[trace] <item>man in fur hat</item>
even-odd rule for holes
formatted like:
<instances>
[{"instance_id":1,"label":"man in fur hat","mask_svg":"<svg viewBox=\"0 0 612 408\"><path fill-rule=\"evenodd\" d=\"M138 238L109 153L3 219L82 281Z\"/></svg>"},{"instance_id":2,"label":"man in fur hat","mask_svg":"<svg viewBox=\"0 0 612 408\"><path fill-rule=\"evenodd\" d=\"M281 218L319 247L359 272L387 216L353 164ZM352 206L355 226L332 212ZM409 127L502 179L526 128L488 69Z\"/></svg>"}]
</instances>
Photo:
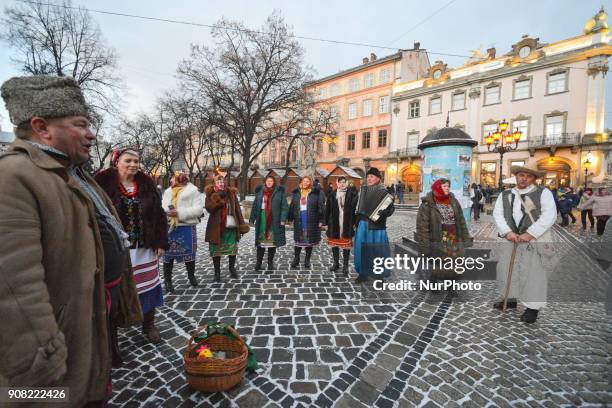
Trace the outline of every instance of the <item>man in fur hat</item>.
<instances>
[{"instance_id":1,"label":"man in fur hat","mask_svg":"<svg viewBox=\"0 0 612 408\"><path fill-rule=\"evenodd\" d=\"M112 358L108 311L115 309L117 320L127 324L143 319L127 259L125 234L108 198L95 181L79 167L88 160L95 136L90 129L87 107L79 86L72 78L51 76L12 77L1 86L1 93L18 137L7 152L0 156L0 289L0 314L4 318L0 338L0 375L13 387L55 386L69 388L69 402L57 406L94 406L103 404L109 395ZM121 299L117 306L111 299Z\"/></svg>"},{"instance_id":2,"label":"man in fur hat","mask_svg":"<svg viewBox=\"0 0 612 408\"><path fill-rule=\"evenodd\" d=\"M538 170L534 162L520 166L511 166L511 172L516 178L517 183L515 187L502 193L497 200L493 214L499 235L505 239L506 245L502 243L497 268L497 276L500 292L505 295L507 278L511 260L512 249L516 244L516 253L513 265L513 270L507 307L516 308L519 299L526 308L520 319L526 323L535 323L539 310L546 305L547 285L547 276L554 267L554 258L551 229L556 220L557 213L552 191L535 183L536 179L543 176L544 172ZM495 308L502 309L504 300L494 303Z\"/></svg>"}]
</instances>

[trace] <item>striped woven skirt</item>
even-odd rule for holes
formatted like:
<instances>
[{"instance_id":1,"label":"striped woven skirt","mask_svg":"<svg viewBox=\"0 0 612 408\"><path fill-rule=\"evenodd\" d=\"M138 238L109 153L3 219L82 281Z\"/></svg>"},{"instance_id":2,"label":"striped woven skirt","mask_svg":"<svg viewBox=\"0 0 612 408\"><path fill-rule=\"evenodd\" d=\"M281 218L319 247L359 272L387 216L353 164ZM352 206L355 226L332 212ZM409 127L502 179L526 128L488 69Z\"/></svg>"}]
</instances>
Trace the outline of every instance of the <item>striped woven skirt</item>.
<instances>
[{"instance_id":1,"label":"striped woven skirt","mask_svg":"<svg viewBox=\"0 0 612 408\"><path fill-rule=\"evenodd\" d=\"M343 249L351 249L353 246L353 242L351 238L331 238L327 237L327 242L330 247L337 247Z\"/></svg>"},{"instance_id":2,"label":"striped woven skirt","mask_svg":"<svg viewBox=\"0 0 612 408\"><path fill-rule=\"evenodd\" d=\"M147 313L156 307L163 305L163 298L159 273L158 260L154 249L139 248L134 249L130 249L130 255L135 284L140 300L143 311L143 313Z\"/></svg>"}]
</instances>

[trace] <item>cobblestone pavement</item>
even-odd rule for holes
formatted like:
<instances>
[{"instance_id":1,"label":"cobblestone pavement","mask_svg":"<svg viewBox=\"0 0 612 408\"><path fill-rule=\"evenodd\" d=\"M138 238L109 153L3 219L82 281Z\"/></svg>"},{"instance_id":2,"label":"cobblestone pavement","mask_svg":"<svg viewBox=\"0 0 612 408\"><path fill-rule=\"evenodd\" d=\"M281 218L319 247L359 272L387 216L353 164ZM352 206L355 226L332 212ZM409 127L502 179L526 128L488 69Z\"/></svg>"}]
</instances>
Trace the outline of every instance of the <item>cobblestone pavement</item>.
<instances>
[{"instance_id":1,"label":"cobblestone pavement","mask_svg":"<svg viewBox=\"0 0 612 408\"><path fill-rule=\"evenodd\" d=\"M221 283L212 283L212 263L203 240L204 220L199 229L200 242L197 269L200 285L197 289L189 288L183 266L175 270L175 292L165 297L166 305L158 309L157 321L164 340L159 346L148 344L137 328L120 330L120 342L125 364L112 372L114 391L110 406L140 407L330 407L523 407L602 406L612 402L610 380L612 332L603 302L585 301L552 301L541 312L537 324L525 325L519 321L520 309L502 314L491 308L491 302L498 297L493 282L484 282L482 291L463 292L454 300L444 294L410 291L392 294L363 289L342 274L327 272L331 253L325 244L313 252L311 270L290 270L292 234L288 232L288 245L278 251L276 271L254 272L254 235L251 231L241 241L238 261L239 279L230 279L224 258ZM194 391L187 385L182 369L182 355L190 332L211 319L234 324L256 351L261 368L248 376L230 392L207 394ZM561 228L555 228L559 243L557 250L563 265L565 283L576 287L552 288L552 292L606 290L610 273L594 262L585 245ZM389 221L390 241L399 242L402 236L412 236L415 220L414 212L397 212ZM469 227L483 248L494 239L494 228L489 217ZM398 272L393 279L406 278Z\"/></svg>"}]
</instances>

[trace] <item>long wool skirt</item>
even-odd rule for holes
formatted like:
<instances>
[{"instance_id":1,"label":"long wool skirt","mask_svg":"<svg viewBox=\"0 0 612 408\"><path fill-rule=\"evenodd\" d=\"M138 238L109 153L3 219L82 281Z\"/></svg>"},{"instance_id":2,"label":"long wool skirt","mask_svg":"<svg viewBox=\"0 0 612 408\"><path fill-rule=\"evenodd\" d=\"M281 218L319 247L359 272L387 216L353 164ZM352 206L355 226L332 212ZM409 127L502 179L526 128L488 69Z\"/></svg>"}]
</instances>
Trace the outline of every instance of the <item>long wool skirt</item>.
<instances>
[{"instance_id":1,"label":"long wool skirt","mask_svg":"<svg viewBox=\"0 0 612 408\"><path fill-rule=\"evenodd\" d=\"M195 225L188 225L184 226L178 226L168 235L169 249L165 252L164 261L169 262L173 260L179 263L194 261L197 249L197 230Z\"/></svg>"},{"instance_id":2,"label":"long wool skirt","mask_svg":"<svg viewBox=\"0 0 612 408\"><path fill-rule=\"evenodd\" d=\"M221 243L219 244L209 243L209 251L211 257L230 256L236 256L238 251L238 243L236 239L236 233L235 229L231 228L226 228L223 233L221 237Z\"/></svg>"},{"instance_id":3,"label":"long wool skirt","mask_svg":"<svg viewBox=\"0 0 612 408\"><path fill-rule=\"evenodd\" d=\"M144 314L159 306L163 305L163 297L157 257L154 249L139 248L134 249L130 249L130 255L135 284Z\"/></svg>"},{"instance_id":4,"label":"long wool skirt","mask_svg":"<svg viewBox=\"0 0 612 408\"><path fill-rule=\"evenodd\" d=\"M259 227L257 232L257 236L258 246L265 248L272 248L276 247L274 237L273 229L270 226L270 231L269 229L267 237L265 233L266 227L266 215L265 210L261 210Z\"/></svg>"},{"instance_id":5,"label":"long wool skirt","mask_svg":"<svg viewBox=\"0 0 612 408\"><path fill-rule=\"evenodd\" d=\"M300 224L301 230L299 233L299 239L295 240L294 246L304 248L313 247L317 246L318 242L309 242L308 239L307 229L308 227L308 212L305 210L300 212Z\"/></svg>"},{"instance_id":6,"label":"long wool skirt","mask_svg":"<svg viewBox=\"0 0 612 408\"><path fill-rule=\"evenodd\" d=\"M383 229L379 230L368 230L368 221L360 220L355 237L354 254L355 269L360 276L365 277L388 277L392 271L385 268L380 274L376 274L373 270L374 258L386 258L390 257L390 248L388 238L387 231Z\"/></svg>"}]
</instances>

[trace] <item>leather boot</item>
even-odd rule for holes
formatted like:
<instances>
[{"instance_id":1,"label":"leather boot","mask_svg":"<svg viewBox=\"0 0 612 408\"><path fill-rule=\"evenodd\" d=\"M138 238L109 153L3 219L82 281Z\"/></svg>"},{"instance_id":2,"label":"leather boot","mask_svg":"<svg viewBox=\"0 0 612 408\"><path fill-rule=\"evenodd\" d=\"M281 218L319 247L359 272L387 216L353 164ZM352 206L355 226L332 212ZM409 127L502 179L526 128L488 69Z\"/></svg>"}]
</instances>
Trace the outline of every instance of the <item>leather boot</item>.
<instances>
[{"instance_id":1,"label":"leather boot","mask_svg":"<svg viewBox=\"0 0 612 408\"><path fill-rule=\"evenodd\" d=\"M311 247L307 247L306 249L306 253L304 263L304 268L306 268L307 269L311 267L310 260L313 248Z\"/></svg>"},{"instance_id":2,"label":"leather boot","mask_svg":"<svg viewBox=\"0 0 612 408\"><path fill-rule=\"evenodd\" d=\"M143 333L151 343L157 343L161 342L161 337L159 331L154 323L155 313L155 308L143 315L144 318L142 327Z\"/></svg>"},{"instance_id":3,"label":"leather boot","mask_svg":"<svg viewBox=\"0 0 612 408\"><path fill-rule=\"evenodd\" d=\"M291 264L291 268L297 268L299 265L300 259L301 247L294 247L294 258Z\"/></svg>"},{"instance_id":4,"label":"leather boot","mask_svg":"<svg viewBox=\"0 0 612 408\"><path fill-rule=\"evenodd\" d=\"M117 327L115 323L114 319L110 318L109 321L109 341L111 346L112 360L112 367L115 368L120 367L123 363L118 343L117 332Z\"/></svg>"},{"instance_id":5,"label":"leather boot","mask_svg":"<svg viewBox=\"0 0 612 408\"><path fill-rule=\"evenodd\" d=\"M216 282L220 282L220 267L221 257L216 256L218 257L213 257L214 273L214 281Z\"/></svg>"},{"instance_id":6,"label":"leather boot","mask_svg":"<svg viewBox=\"0 0 612 408\"><path fill-rule=\"evenodd\" d=\"M174 291L174 286L173 288L172 280L173 262L164 262L163 265L164 282L165 284L166 293L170 293Z\"/></svg>"},{"instance_id":7,"label":"leather boot","mask_svg":"<svg viewBox=\"0 0 612 408\"><path fill-rule=\"evenodd\" d=\"M274 263L274 259L276 251L276 248L274 247L270 247L272 248L268 248L268 270L270 270L270 271L275 269Z\"/></svg>"},{"instance_id":8,"label":"leather boot","mask_svg":"<svg viewBox=\"0 0 612 408\"><path fill-rule=\"evenodd\" d=\"M347 277L349 274L349 265L350 253L350 249L343 249L343 266L342 271Z\"/></svg>"},{"instance_id":9,"label":"leather boot","mask_svg":"<svg viewBox=\"0 0 612 408\"><path fill-rule=\"evenodd\" d=\"M230 255L229 258L229 271L232 278L237 279L238 279L238 276L235 267L236 260L236 256L234 255Z\"/></svg>"},{"instance_id":10,"label":"leather boot","mask_svg":"<svg viewBox=\"0 0 612 408\"><path fill-rule=\"evenodd\" d=\"M197 287L198 283L195 277L195 261L190 261L185 263L187 271L188 279L192 287Z\"/></svg>"},{"instance_id":11,"label":"leather boot","mask_svg":"<svg viewBox=\"0 0 612 408\"><path fill-rule=\"evenodd\" d=\"M339 268L339 255L340 249L337 247L332 247L333 264L332 265L329 269L330 272L334 272L338 270Z\"/></svg>"},{"instance_id":12,"label":"leather boot","mask_svg":"<svg viewBox=\"0 0 612 408\"><path fill-rule=\"evenodd\" d=\"M256 263L255 266L255 270L258 271L262 269L262 264L264 256L265 250L266 249L259 246L256 247L257 253Z\"/></svg>"}]
</instances>

